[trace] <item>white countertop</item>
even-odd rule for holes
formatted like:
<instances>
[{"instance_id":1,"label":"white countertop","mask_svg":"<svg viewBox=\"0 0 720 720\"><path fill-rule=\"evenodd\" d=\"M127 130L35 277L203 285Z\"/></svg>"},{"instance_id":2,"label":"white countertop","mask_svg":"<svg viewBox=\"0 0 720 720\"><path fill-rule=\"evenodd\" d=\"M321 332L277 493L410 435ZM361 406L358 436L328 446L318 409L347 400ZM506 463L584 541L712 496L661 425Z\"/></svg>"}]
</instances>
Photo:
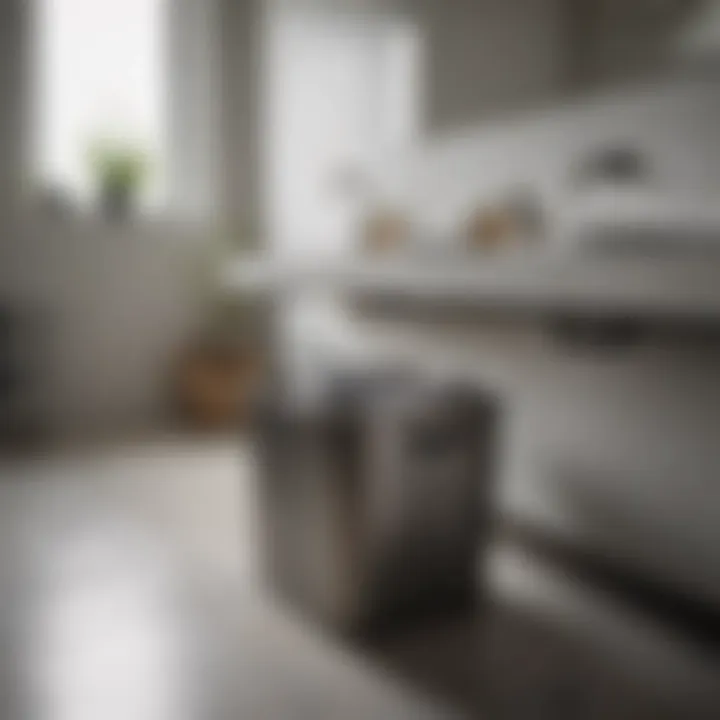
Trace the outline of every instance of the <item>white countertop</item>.
<instances>
[{"instance_id":1,"label":"white countertop","mask_svg":"<svg viewBox=\"0 0 720 720\"><path fill-rule=\"evenodd\" d=\"M320 262L261 259L242 259L232 264L222 276L228 291L256 296L279 297L317 290L343 293L350 298L418 309L439 308L500 312L545 313L629 317L656 320L682 320L720 323L720 258L646 257L591 257L578 254L545 252L497 259L478 258L392 259L374 261L359 259Z\"/></svg>"}]
</instances>

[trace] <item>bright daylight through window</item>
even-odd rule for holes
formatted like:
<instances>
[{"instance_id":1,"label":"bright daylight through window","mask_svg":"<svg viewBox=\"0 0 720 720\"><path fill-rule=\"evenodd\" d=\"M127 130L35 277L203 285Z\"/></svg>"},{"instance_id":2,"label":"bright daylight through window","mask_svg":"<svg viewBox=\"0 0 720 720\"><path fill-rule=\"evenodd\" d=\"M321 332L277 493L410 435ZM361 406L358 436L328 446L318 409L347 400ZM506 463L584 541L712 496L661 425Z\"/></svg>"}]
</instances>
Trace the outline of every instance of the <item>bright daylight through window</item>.
<instances>
[{"instance_id":1,"label":"bright daylight through window","mask_svg":"<svg viewBox=\"0 0 720 720\"><path fill-rule=\"evenodd\" d=\"M35 132L33 174L43 196L63 205L122 211L124 204L135 203L145 209L155 209L163 204L166 192L165 71L165 0L38 0L35 29Z\"/></svg>"}]
</instances>

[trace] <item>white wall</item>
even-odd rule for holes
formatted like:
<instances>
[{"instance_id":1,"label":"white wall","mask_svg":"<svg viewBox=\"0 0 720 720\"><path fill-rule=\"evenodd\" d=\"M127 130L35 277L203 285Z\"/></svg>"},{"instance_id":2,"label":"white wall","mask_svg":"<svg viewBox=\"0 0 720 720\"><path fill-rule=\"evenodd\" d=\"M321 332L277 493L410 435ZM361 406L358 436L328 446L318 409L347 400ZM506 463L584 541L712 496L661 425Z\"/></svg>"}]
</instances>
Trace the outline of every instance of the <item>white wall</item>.
<instances>
[{"instance_id":1,"label":"white wall","mask_svg":"<svg viewBox=\"0 0 720 720\"><path fill-rule=\"evenodd\" d=\"M570 174L576 163L588 152L616 143L635 146L646 154L652 169L652 188L672 194L714 198L720 185L720 88L713 79L687 79L605 93L557 107L476 126L463 127L430 136L415 152L390 164L385 180L389 194L402 199L420 222L445 233L452 233L479 203L495 200L504 193L519 186L536 191L550 208L573 200Z\"/></svg>"},{"instance_id":2,"label":"white wall","mask_svg":"<svg viewBox=\"0 0 720 720\"><path fill-rule=\"evenodd\" d=\"M5 254L7 274L2 285L3 296L9 296L31 317L39 321L35 360L38 372L40 403L53 430L66 434L98 430L149 427L167 422L170 410L169 377L178 352L199 319L198 251L204 238L186 226L156 225L111 227L99 220L78 224L46 223L28 219Z\"/></svg>"}]
</instances>

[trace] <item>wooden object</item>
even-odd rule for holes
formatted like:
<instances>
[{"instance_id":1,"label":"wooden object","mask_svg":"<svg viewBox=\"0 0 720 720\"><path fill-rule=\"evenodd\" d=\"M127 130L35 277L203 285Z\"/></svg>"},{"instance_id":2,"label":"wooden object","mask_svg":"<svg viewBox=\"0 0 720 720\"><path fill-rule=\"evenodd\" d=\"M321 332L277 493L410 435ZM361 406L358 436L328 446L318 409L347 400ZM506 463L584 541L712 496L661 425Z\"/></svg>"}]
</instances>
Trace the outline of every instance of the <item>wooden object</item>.
<instances>
[{"instance_id":1,"label":"wooden object","mask_svg":"<svg viewBox=\"0 0 720 720\"><path fill-rule=\"evenodd\" d=\"M181 360L177 376L177 392L180 410L184 418L195 427L206 430L227 429L242 422L248 411L249 398L257 376L257 363L249 352L222 346L203 345L190 349Z\"/></svg>"}]
</instances>

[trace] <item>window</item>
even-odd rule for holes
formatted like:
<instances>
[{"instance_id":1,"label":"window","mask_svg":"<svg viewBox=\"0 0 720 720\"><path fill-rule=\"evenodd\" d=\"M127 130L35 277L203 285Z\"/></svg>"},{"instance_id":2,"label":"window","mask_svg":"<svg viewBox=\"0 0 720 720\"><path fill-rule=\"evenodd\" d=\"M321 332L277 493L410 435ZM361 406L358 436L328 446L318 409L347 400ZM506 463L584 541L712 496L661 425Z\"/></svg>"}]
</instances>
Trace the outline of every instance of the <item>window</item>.
<instances>
[{"instance_id":1,"label":"window","mask_svg":"<svg viewBox=\"0 0 720 720\"><path fill-rule=\"evenodd\" d=\"M91 147L98 142L119 142L130 145L147 157L149 170L144 189L143 205L154 208L164 202L166 190L166 155L165 86L166 0L37 0L36 21L36 132L34 174L42 187L56 189L81 203L89 203L96 194L90 159Z\"/></svg>"},{"instance_id":2,"label":"window","mask_svg":"<svg viewBox=\"0 0 720 720\"><path fill-rule=\"evenodd\" d=\"M268 75L270 118L268 143L270 230L275 248L281 253L345 253L355 243L366 213L383 190L377 181L388 174L388 158L413 144L420 128L420 78L423 56L422 37L415 24L402 18L382 15L365 21L340 13L308 17L280 14L271 27Z\"/></svg>"}]
</instances>

